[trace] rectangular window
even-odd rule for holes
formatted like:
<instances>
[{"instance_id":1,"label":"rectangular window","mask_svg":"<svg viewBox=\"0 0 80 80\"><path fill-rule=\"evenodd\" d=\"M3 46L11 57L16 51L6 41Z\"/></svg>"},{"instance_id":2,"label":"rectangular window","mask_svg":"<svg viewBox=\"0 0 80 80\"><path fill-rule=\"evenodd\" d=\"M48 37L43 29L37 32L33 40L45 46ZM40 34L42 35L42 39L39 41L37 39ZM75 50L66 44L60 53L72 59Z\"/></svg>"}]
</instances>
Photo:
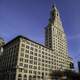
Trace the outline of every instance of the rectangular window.
<instances>
[{"instance_id":1,"label":"rectangular window","mask_svg":"<svg viewBox=\"0 0 80 80\"><path fill-rule=\"evenodd\" d=\"M29 47L30 46L26 45L26 48L29 49Z\"/></svg>"},{"instance_id":2,"label":"rectangular window","mask_svg":"<svg viewBox=\"0 0 80 80\"><path fill-rule=\"evenodd\" d=\"M28 64L24 64L24 68L28 68Z\"/></svg>"}]
</instances>

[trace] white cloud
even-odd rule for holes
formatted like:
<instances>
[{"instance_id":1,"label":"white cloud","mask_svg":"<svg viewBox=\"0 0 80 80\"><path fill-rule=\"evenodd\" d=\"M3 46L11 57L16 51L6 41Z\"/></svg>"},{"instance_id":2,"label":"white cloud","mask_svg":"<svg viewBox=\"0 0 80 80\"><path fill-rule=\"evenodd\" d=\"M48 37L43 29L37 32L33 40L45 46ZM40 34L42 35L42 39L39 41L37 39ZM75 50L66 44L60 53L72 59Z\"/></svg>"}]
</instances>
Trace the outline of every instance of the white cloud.
<instances>
[{"instance_id":1,"label":"white cloud","mask_svg":"<svg viewBox=\"0 0 80 80\"><path fill-rule=\"evenodd\" d=\"M80 34L75 34L77 35L69 36L68 37L69 40L80 39Z\"/></svg>"}]
</instances>

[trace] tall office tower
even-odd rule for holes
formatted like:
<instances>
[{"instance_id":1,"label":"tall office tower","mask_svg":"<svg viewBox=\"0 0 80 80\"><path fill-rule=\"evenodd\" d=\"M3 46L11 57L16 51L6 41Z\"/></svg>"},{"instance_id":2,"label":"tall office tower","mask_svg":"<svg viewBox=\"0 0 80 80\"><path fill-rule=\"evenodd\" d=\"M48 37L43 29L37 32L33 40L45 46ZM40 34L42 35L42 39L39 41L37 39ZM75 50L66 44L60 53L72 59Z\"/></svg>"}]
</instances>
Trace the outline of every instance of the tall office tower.
<instances>
[{"instance_id":1,"label":"tall office tower","mask_svg":"<svg viewBox=\"0 0 80 80\"><path fill-rule=\"evenodd\" d=\"M64 69L68 69L66 68L69 67L67 63L68 61L69 63L70 58L69 60L70 56L69 58L68 53L67 43L66 36L62 25L62 21L61 21L59 12L57 8L55 7L57 6L53 6L52 8L50 17L49 22L47 26L46 28L45 26L45 46L49 48L53 49L56 55L56 60L55 58L56 66L58 65L62 65L60 66Z\"/></svg>"}]
</instances>

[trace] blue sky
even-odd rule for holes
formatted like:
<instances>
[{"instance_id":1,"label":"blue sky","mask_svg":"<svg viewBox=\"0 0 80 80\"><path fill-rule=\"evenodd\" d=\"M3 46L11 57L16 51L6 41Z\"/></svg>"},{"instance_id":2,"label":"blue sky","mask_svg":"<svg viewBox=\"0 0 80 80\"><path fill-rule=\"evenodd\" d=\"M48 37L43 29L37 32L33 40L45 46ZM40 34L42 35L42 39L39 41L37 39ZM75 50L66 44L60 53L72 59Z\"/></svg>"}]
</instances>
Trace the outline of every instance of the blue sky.
<instances>
[{"instance_id":1,"label":"blue sky","mask_svg":"<svg viewBox=\"0 0 80 80\"><path fill-rule=\"evenodd\" d=\"M0 0L0 36L4 38L6 42L10 40L16 36L19 35L23 35L31 39L40 43L44 43L44 27L48 24L48 20L50 15L50 7L51 5L50 0ZM64 29L67 36L68 43L69 53L73 58L76 66L77 64L77 60L80 60L80 0L55 0L55 3L57 7L59 10L61 17L61 21L62 19Z\"/></svg>"}]
</instances>

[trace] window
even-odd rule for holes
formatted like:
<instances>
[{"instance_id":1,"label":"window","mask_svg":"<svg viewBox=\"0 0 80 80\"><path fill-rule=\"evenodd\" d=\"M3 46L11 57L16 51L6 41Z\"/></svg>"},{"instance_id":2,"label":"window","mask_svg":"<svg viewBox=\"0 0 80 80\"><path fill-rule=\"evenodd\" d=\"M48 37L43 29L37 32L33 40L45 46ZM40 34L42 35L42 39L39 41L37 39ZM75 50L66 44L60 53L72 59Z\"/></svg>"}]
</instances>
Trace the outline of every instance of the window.
<instances>
[{"instance_id":1,"label":"window","mask_svg":"<svg viewBox=\"0 0 80 80\"><path fill-rule=\"evenodd\" d=\"M36 71L33 71L34 74L36 74Z\"/></svg>"},{"instance_id":2,"label":"window","mask_svg":"<svg viewBox=\"0 0 80 80\"><path fill-rule=\"evenodd\" d=\"M28 64L24 64L24 67L27 68L28 68Z\"/></svg>"},{"instance_id":3,"label":"window","mask_svg":"<svg viewBox=\"0 0 80 80\"><path fill-rule=\"evenodd\" d=\"M41 57L41 54L39 54L39 57Z\"/></svg>"},{"instance_id":4,"label":"window","mask_svg":"<svg viewBox=\"0 0 80 80\"><path fill-rule=\"evenodd\" d=\"M22 77L22 75L20 74L18 74L18 77Z\"/></svg>"},{"instance_id":5,"label":"window","mask_svg":"<svg viewBox=\"0 0 80 80\"><path fill-rule=\"evenodd\" d=\"M19 63L20 66L23 66L23 63Z\"/></svg>"},{"instance_id":6,"label":"window","mask_svg":"<svg viewBox=\"0 0 80 80\"><path fill-rule=\"evenodd\" d=\"M22 78L18 78L18 80L22 80Z\"/></svg>"},{"instance_id":7,"label":"window","mask_svg":"<svg viewBox=\"0 0 80 80\"><path fill-rule=\"evenodd\" d=\"M30 60L30 64L33 64L33 60Z\"/></svg>"},{"instance_id":8,"label":"window","mask_svg":"<svg viewBox=\"0 0 80 80\"><path fill-rule=\"evenodd\" d=\"M30 42L28 41L25 42L28 44L30 44Z\"/></svg>"},{"instance_id":9,"label":"window","mask_svg":"<svg viewBox=\"0 0 80 80\"><path fill-rule=\"evenodd\" d=\"M24 53L21 53L20 56L24 57Z\"/></svg>"},{"instance_id":10,"label":"window","mask_svg":"<svg viewBox=\"0 0 80 80\"><path fill-rule=\"evenodd\" d=\"M28 63L28 61L29 60L25 59L25 62Z\"/></svg>"},{"instance_id":11,"label":"window","mask_svg":"<svg viewBox=\"0 0 80 80\"><path fill-rule=\"evenodd\" d=\"M29 53L29 50L24 51L27 53Z\"/></svg>"},{"instance_id":12,"label":"window","mask_svg":"<svg viewBox=\"0 0 80 80\"><path fill-rule=\"evenodd\" d=\"M41 58L38 58L38 61L41 61Z\"/></svg>"},{"instance_id":13,"label":"window","mask_svg":"<svg viewBox=\"0 0 80 80\"><path fill-rule=\"evenodd\" d=\"M29 49L29 47L30 46L26 45L26 48Z\"/></svg>"},{"instance_id":14,"label":"window","mask_svg":"<svg viewBox=\"0 0 80 80\"><path fill-rule=\"evenodd\" d=\"M34 64L37 65L37 63L38 62L34 61Z\"/></svg>"},{"instance_id":15,"label":"window","mask_svg":"<svg viewBox=\"0 0 80 80\"><path fill-rule=\"evenodd\" d=\"M37 69L37 66L34 66L34 69Z\"/></svg>"},{"instance_id":16,"label":"window","mask_svg":"<svg viewBox=\"0 0 80 80\"><path fill-rule=\"evenodd\" d=\"M42 58L44 58L44 55L42 55Z\"/></svg>"},{"instance_id":17,"label":"window","mask_svg":"<svg viewBox=\"0 0 80 80\"><path fill-rule=\"evenodd\" d=\"M35 44L35 47L38 48L38 46L39 45Z\"/></svg>"},{"instance_id":18,"label":"window","mask_svg":"<svg viewBox=\"0 0 80 80\"><path fill-rule=\"evenodd\" d=\"M35 49L36 52L39 50Z\"/></svg>"},{"instance_id":19,"label":"window","mask_svg":"<svg viewBox=\"0 0 80 80\"><path fill-rule=\"evenodd\" d=\"M30 80L32 80L32 76L30 74L29 79ZM31 70L30 73L32 73Z\"/></svg>"},{"instance_id":20,"label":"window","mask_svg":"<svg viewBox=\"0 0 80 80\"><path fill-rule=\"evenodd\" d=\"M25 54L25 57L28 58L29 58L29 55Z\"/></svg>"},{"instance_id":21,"label":"window","mask_svg":"<svg viewBox=\"0 0 80 80\"><path fill-rule=\"evenodd\" d=\"M37 53L33 54L36 56L37 56Z\"/></svg>"},{"instance_id":22,"label":"window","mask_svg":"<svg viewBox=\"0 0 80 80\"><path fill-rule=\"evenodd\" d=\"M27 76L24 75L24 79L22 80L27 80Z\"/></svg>"},{"instance_id":23,"label":"window","mask_svg":"<svg viewBox=\"0 0 80 80\"><path fill-rule=\"evenodd\" d=\"M20 61L23 62L23 58L20 58Z\"/></svg>"},{"instance_id":24,"label":"window","mask_svg":"<svg viewBox=\"0 0 80 80\"><path fill-rule=\"evenodd\" d=\"M29 73L32 73L31 69L30 71L29 69Z\"/></svg>"},{"instance_id":25,"label":"window","mask_svg":"<svg viewBox=\"0 0 80 80\"><path fill-rule=\"evenodd\" d=\"M21 48L21 51L24 51L24 48Z\"/></svg>"},{"instance_id":26,"label":"window","mask_svg":"<svg viewBox=\"0 0 80 80\"><path fill-rule=\"evenodd\" d=\"M28 65L30 66L28 67L32 69L32 65Z\"/></svg>"},{"instance_id":27,"label":"window","mask_svg":"<svg viewBox=\"0 0 80 80\"><path fill-rule=\"evenodd\" d=\"M31 47L31 50L33 50L33 47Z\"/></svg>"},{"instance_id":28,"label":"window","mask_svg":"<svg viewBox=\"0 0 80 80\"><path fill-rule=\"evenodd\" d=\"M37 60L37 57L34 57L34 60Z\"/></svg>"},{"instance_id":29,"label":"window","mask_svg":"<svg viewBox=\"0 0 80 80\"><path fill-rule=\"evenodd\" d=\"M22 47L25 47L25 44L22 44Z\"/></svg>"},{"instance_id":30,"label":"window","mask_svg":"<svg viewBox=\"0 0 80 80\"><path fill-rule=\"evenodd\" d=\"M44 59L42 59L42 62L44 62Z\"/></svg>"},{"instance_id":31,"label":"window","mask_svg":"<svg viewBox=\"0 0 80 80\"><path fill-rule=\"evenodd\" d=\"M27 73L29 71L25 70L24 69L24 73Z\"/></svg>"},{"instance_id":32,"label":"window","mask_svg":"<svg viewBox=\"0 0 80 80\"><path fill-rule=\"evenodd\" d=\"M21 69L20 67L19 72L22 72L22 68Z\"/></svg>"},{"instance_id":33,"label":"window","mask_svg":"<svg viewBox=\"0 0 80 80\"><path fill-rule=\"evenodd\" d=\"M42 53L43 54L44 54L43 50Z\"/></svg>"},{"instance_id":34,"label":"window","mask_svg":"<svg viewBox=\"0 0 80 80\"><path fill-rule=\"evenodd\" d=\"M27 75L24 75L24 78L27 78Z\"/></svg>"},{"instance_id":35,"label":"window","mask_svg":"<svg viewBox=\"0 0 80 80\"><path fill-rule=\"evenodd\" d=\"M33 56L30 56L30 59L33 59Z\"/></svg>"},{"instance_id":36,"label":"window","mask_svg":"<svg viewBox=\"0 0 80 80\"><path fill-rule=\"evenodd\" d=\"M30 53L31 54L33 55L33 52L31 50Z\"/></svg>"},{"instance_id":37,"label":"window","mask_svg":"<svg viewBox=\"0 0 80 80\"><path fill-rule=\"evenodd\" d=\"M35 44L31 43L32 46L35 46L33 45Z\"/></svg>"}]
</instances>

